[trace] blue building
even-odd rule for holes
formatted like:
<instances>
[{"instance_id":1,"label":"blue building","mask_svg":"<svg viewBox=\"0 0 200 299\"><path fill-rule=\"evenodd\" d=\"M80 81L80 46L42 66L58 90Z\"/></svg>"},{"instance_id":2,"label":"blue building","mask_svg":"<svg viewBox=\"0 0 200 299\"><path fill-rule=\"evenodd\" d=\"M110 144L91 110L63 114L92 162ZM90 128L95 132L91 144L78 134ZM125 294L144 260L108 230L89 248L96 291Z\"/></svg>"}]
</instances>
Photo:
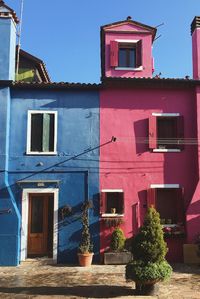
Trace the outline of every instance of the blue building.
<instances>
[{"instance_id":1,"label":"blue building","mask_svg":"<svg viewBox=\"0 0 200 299\"><path fill-rule=\"evenodd\" d=\"M81 229L81 207L84 200L92 199L94 207L90 212L90 227L94 245L95 261L99 261L99 202L98 198L99 186L99 100L98 85L59 83L51 83L44 66L41 61L25 52L20 51L21 63L19 74L26 82L15 81L16 47L16 25L18 21L15 12L1 1L0 8L0 160L0 265L17 265L28 257L35 256L47 256L59 263L77 263L77 249L80 241ZM24 60L28 60L27 65Z\"/></svg>"}]
</instances>

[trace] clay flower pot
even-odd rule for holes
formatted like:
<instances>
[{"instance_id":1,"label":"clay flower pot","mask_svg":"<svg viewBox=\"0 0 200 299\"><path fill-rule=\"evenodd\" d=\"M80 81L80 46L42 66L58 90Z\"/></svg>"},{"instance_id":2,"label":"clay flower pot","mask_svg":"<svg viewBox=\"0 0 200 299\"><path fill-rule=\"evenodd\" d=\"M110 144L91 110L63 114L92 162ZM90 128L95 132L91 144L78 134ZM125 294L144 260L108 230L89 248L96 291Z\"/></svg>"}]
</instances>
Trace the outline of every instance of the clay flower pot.
<instances>
[{"instance_id":1,"label":"clay flower pot","mask_svg":"<svg viewBox=\"0 0 200 299\"><path fill-rule=\"evenodd\" d=\"M80 266L86 267L91 266L94 253L78 253L79 263Z\"/></svg>"}]
</instances>

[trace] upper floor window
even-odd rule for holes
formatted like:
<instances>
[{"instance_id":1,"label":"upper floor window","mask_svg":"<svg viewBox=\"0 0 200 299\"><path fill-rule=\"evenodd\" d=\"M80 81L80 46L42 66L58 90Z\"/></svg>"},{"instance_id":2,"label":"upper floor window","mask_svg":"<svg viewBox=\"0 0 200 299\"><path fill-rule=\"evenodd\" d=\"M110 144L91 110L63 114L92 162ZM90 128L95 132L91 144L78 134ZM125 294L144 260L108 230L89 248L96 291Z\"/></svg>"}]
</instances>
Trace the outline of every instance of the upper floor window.
<instances>
[{"instance_id":1,"label":"upper floor window","mask_svg":"<svg viewBox=\"0 0 200 299\"><path fill-rule=\"evenodd\" d=\"M119 55L118 60L119 58L118 65L120 67L131 67L135 68L136 66L136 49L135 45L131 45L121 44L119 46Z\"/></svg>"},{"instance_id":2,"label":"upper floor window","mask_svg":"<svg viewBox=\"0 0 200 299\"><path fill-rule=\"evenodd\" d=\"M43 111L37 110L39 111L28 111L28 119L27 142L27 154L56 154L57 132L57 112L55 111Z\"/></svg>"},{"instance_id":3,"label":"upper floor window","mask_svg":"<svg viewBox=\"0 0 200 299\"><path fill-rule=\"evenodd\" d=\"M125 68L132 69L136 69L142 66L142 40L115 40L110 42L110 63L111 67L115 67L117 69L127 69Z\"/></svg>"},{"instance_id":4,"label":"upper floor window","mask_svg":"<svg viewBox=\"0 0 200 299\"><path fill-rule=\"evenodd\" d=\"M149 148L153 150L155 152L177 152L183 149L184 143L184 126L183 117L182 115L181 117L179 113L152 113L152 115L149 120Z\"/></svg>"}]
</instances>

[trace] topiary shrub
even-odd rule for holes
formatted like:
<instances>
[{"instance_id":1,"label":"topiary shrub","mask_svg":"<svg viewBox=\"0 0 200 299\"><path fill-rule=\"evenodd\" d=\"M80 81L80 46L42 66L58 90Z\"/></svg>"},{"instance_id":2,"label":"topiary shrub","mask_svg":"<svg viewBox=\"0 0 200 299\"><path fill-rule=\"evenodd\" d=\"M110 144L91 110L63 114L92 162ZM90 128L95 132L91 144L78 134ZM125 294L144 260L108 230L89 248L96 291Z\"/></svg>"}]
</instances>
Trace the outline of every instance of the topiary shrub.
<instances>
[{"instance_id":1,"label":"topiary shrub","mask_svg":"<svg viewBox=\"0 0 200 299\"><path fill-rule=\"evenodd\" d=\"M139 232L135 237L133 240L132 248L132 252L135 260L141 260L144 262L158 262L163 261L168 250L167 247L165 240L164 242L163 234L163 230L160 221L159 213L153 208L149 208L146 215L143 226L141 227Z\"/></svg>"},{"instance_id":2,"label":"topiary shrub","mask_svg":"<svg viewBox=\"0 0 200 299\"><path fill-rule=\"evenodd\" d=\"M86 201L83 203L82 210L82 214L81 218L82 222L82 228L81 241L79 245L79 252L83 254L85 253L89 253L93 252L93 245L91 241L91 238L89 228L89 218L88 211L91 207L92 209L92 202L90 201Z\"/></svg>"},{"instance_id":3,"label":"topiary shrub","mask_svg":"<svg viewBox=\"0 0 200 299\"><path fill-rule=\"evenodd\" d=\"M135 281L145 282L154 281L158 281L166 279L170 277L172 270L171 266L164 260L162 262L150 263L152 262L146 263L142 262L141 260L136 260L138 261L132 261L127 265L126 272L126 278Z\"/></svg>"},{"instance_id":4,"label":"topiary shrub","mask_svg":"<svg viewBox=\"0 0 200 299\"><path fill-rule=\"evenodd\" d=\"M110 247L112 251L122 251L124 248L126 238L125 238L123 230L119 228L116 228L113 232L111 236L111 242Z\"/></svg>"},{"instance_id":5,"label":"topiary shrub","mask_svg":"<svg viewBox=\"0 0 200 299\"><path fill-rule=\"evenodd\" d=\"M163 280L169 278L172 272L172 269L165 259L166 254L168 249L164 240L162 227L160 223L160 217L158 212L153 208L148 208L146 216L143 225L140 229L138 234L133 238L132 251L134 260L127 264L126 269L126 278L130 280L130 279L136 282L136 293L138 290L138 294L147 294L154 289L151 287L158 281Z\"/></svg>"}]
</instances>

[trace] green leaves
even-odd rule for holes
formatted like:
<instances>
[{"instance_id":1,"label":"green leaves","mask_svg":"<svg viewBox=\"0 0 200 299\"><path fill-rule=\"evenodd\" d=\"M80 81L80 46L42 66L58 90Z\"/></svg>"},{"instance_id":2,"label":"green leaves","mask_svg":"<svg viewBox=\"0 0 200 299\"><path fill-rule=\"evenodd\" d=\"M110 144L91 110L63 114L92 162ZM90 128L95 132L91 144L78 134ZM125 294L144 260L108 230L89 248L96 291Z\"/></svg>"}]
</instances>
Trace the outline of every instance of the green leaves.
<instances>
[{"instance_id":1,"label":"green leaves","mask_svg":"<svg viewBox=\"0 0 200 299\"><path fill-rule=\"evenodd\" d=\"M110 246L111 250L116 251L122 251L124 248L125 242L125 238L124 233L121 228L116 228L113 232L111 236L111 242Z\"/></svg>"},{"instance_id":2,"label":"green leaves","mask_svg":"<svg viewBox=\"0 0 200 299\"><path fill-rule=\"evenodd\" d=\"M160 280L163 280L171 276L172 269L165 259L166 254L168 249L164 240L162 227L160 223L160 219L159 215L154 208L149 208L145 217L144 224L140 229L139 233L135 237L133 240L132 249L134 260L127 264L126 269L126 278L135 281L145 282L150 281L154 283Z\"/></svg>"}]
</instances>

